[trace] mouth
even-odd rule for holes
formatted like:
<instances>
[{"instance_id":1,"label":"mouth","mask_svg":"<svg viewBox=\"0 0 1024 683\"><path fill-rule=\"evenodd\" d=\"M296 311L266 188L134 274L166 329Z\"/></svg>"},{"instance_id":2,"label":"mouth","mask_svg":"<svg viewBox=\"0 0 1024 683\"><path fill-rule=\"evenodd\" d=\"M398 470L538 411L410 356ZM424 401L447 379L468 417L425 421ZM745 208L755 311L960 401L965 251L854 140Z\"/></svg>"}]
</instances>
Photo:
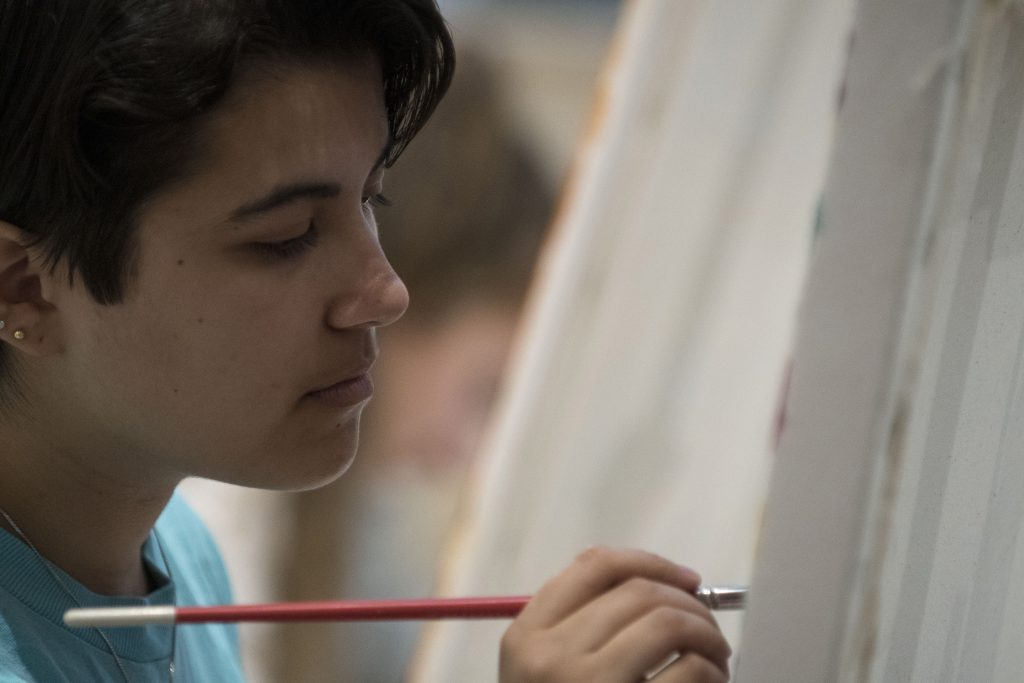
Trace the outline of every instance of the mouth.
<instances>
[{"instance_id":1,"label":"mouth","mask_svg":"<svg viewBox=\"0 0 1024 683\"><path fill-rule=\"evenodd\" d=\"M357 405L371 398L375 389L372 380L368 372L337 383L328 387L308 393L306 397L337 407L348 407Z\"/></svg>"},{"instance_id":2,"label":"mouth","mask_svg":"<svg viewBox=\"0 0 1024 683\"><path fill-rule=\"evenodd\" d=\"M369 364L347 378L328 386L308 392L304 397L335 407L348 407L357 405L370 399L374 391L374 387L370 372Z\"/></svg>"}]
</instances>

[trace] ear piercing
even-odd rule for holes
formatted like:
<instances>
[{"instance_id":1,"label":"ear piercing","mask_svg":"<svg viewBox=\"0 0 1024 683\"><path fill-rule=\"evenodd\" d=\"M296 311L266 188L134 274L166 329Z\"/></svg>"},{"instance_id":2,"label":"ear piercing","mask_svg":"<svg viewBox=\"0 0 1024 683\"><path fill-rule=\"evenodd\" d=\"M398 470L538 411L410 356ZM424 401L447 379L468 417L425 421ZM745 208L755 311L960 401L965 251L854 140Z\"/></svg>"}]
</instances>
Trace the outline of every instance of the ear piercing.
<instances>
[{"instance_id":1,"label":"ear piercing","mask_svg":"<svg viewBox=\"0 0 1024 683\"><path fill-rule=\"evenodd\" d=\"M24 340L25 336L25 332L21 330L16 330L13 334L14 339L19 341ZM0 319L0 330L3 330L6 326L6 321Z\"/></svg>"}]
</instances>

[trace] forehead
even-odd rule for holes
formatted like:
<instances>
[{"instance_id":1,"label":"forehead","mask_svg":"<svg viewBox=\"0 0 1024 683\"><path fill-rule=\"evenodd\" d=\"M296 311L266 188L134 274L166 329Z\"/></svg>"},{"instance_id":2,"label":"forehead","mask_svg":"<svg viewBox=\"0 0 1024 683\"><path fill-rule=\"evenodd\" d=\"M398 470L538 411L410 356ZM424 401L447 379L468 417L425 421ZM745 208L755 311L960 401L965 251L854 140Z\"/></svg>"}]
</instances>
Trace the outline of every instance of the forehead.
<instances>
[{"instance_id":1,"label":"forehead","mask_svg":"<svg viewBox=\"0 0 1024 683\"><path fill-rule=\"evenodd\" d=\"M251 183L262 186L290 180L296 172L314 175L338 175L347 165L365 166L367 153L375 160L389 137L380 67L373 58L353 59L344 62L310 66L268 66L252 67L243 73L205 128L207 168L213 172L244 173Z\"/></svg>"},{"instance_id":2,"label":"forehead","mask_svg":"<svg viewBox=\"0 0 1024 683\"><path fill-rule=\"evenodd\" d=\"M195 171L148 202L142 211L142 231L159 242L175 243L180 232L199 239L216 231L211 229L228 222L235 210L281 186L304 184L333 184L353 193L360 193L380 158L382 148L389 141L381 72L374 59L364 59L323 67L277 67L244 73L202 129L203 153Z\"/></svg>"},{"instance_id":3,"label":"forehead","mask_svg":"<svg viewBox=\"0 0 1024 683\"><path fill-rule=\"evenodd\" d=\"M389 138L381 72L375 60L367 59L338 65L259 68L243 74L203 128L201 144L205 152L195 172L149 201L143 212L143 231L160 235L160 240L172 240L179 229L198 236L227 221L238 207L280 186L303 184L330 184L360 193Z\"/></svg>"}]
</instances>

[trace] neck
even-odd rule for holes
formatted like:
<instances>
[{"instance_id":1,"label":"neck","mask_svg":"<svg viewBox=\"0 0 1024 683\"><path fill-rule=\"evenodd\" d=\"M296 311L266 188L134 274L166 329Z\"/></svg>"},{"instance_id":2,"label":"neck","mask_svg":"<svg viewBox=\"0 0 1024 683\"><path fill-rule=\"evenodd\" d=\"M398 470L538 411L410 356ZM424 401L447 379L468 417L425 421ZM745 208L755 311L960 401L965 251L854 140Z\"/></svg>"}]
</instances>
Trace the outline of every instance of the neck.
<instances>
[{"instance_id":1,"label":"neck","mask_svg":"<svg viewBox=\"0 0 1024 683\"><path fill-rule=\"evenodd\" d=\"M149 581L142 561L141 547L177 485L176 480L126 476L115 467L103 466L110 458L98 458L87 452L46 448L23 438L6 426L0 426L0 440L5 446L0 455L0 466L5 474L0 481L0 504L39 553L92 591L104 595L143 595L149 592ZM20 534L0 515L0 526L20 539Z\"/></svg>"}]
</instances>

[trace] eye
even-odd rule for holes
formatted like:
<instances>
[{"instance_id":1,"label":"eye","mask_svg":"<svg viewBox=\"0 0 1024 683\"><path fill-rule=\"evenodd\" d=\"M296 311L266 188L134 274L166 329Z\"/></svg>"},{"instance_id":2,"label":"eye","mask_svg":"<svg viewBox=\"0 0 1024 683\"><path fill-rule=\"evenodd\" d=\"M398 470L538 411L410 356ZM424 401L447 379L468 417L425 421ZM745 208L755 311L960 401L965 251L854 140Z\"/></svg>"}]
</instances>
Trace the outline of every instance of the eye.
<instances>
[{"instance_id":1,"label":"eye","mask_svg":"<svg viewBox=\"0 0 1024 683\"><path fill-rule=\"evenodd\" d=\"M362 197L362 202L364 206L383 207L391 206L392 202L382 193L377 193L375 194L369 195Z\"/></svg>"},{"instance_id":2,"label":"eye","mask_svg":"<svg viewBox=\"0 0 1024 683\"><path fill-rule=\"evenodd\" d=\"M254 250L265 256L279 258L286 258L297 256L317 243L319 231L315 223L311 222L306 232L294 238L278 242L258 242L251 245Z\"/></svg>"}]
</instances>

